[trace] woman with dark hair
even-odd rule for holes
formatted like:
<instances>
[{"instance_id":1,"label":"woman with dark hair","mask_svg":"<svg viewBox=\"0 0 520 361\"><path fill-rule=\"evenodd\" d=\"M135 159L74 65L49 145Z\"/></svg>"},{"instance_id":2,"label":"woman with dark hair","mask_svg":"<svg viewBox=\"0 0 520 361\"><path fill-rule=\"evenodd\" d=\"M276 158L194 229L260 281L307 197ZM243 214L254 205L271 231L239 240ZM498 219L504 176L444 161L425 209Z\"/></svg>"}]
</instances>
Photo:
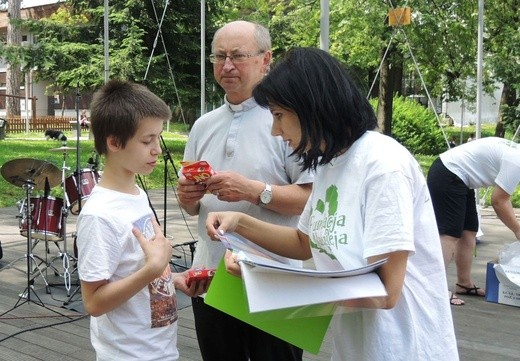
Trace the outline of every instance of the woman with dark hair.
<instances>
[{"instance_id":1,"label":"woman with dark hair","mask_svg":"<svg viewBox=\"0 0 520 361\"><path fill-rule=\"evenodd\" d=\"M284 59L269 73L255 89L253 95L259 104L270 109L273 116L272 135L282 137L300 158L303 169L317 169L311 195L301 216L297 229L270 224L238 212L217 212L209 214L206 225L210 236L234 231L268 250L287 257L305 260L312 257L317 269L324 270L354 269L385 258L386 262L377 271L387 291L387 296L343 301L342 306L354 308L355 312L340 312L335 317L333 332L334 342L333 360L459 360L447 290L447 284L440 243L429 193L420 166L409 152L393 139L374 131L377 125L375 114L369 103L359 91L340 62L324 51L308 48L297 48L288 52ZM235 263L235 256L228 251L225 264L229 272L239 275L240 269Z\"/></svg>"}]
</instances>

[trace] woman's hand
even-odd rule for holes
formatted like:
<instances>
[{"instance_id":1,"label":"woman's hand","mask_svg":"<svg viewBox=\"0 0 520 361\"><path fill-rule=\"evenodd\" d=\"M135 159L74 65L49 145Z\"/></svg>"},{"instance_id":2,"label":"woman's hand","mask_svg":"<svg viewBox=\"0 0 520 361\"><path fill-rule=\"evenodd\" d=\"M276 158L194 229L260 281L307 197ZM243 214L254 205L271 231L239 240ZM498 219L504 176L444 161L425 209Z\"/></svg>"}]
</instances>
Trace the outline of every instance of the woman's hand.
<instances>
[{"instance_id":1,"label":"woman's hand","mask_svg":"<svg viewBox=\"0 0 520 361\"><path fill-rule=\"evenodd\" d=\"M229 250L227 250L224 257L225 264L227 272L235 276L240 277L241 277L241 270L239 265L237 261L237 254Z\"/></svg>"},{"instance_id":2,"label":"woman's hand","mask_svg":"<svg viewBox=\"0 0 520 361\"><path fill-rule=\"evenodd\" d=\"M241 216L241 212L210 212L206 220L206 225L207 233L210 238L214 240L219 240L219 236L220 236L227 232L234 232L238 226L239 221Z\"/></svg>"}]
</instances>

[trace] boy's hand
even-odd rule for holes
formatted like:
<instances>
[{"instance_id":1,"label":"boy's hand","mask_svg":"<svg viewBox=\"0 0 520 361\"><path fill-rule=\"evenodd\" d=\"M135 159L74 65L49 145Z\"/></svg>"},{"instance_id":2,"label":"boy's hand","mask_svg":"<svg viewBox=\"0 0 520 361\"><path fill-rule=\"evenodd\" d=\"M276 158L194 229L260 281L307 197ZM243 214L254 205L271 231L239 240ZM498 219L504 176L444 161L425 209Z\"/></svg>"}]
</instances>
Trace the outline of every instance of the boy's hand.
<instances>
[{"instance_id":1,"label":"boy's hand","mask_svg":"<svg viewBox=\"0 0 520 361\"><path fill-rule=\"evenodd\" d=\"M152 223L154 231L154 236L147 240L142 233L137 228L133 228L132 232L139 242L145 254L145 267L147 267L154 278L159 277L164 271L172 257L172 248L169 240L165 238L157 221L152 217Z\"/></svg>"},{"instance_id":2,"label":"boy's hand","mask_svg":"<svg viewBox=\"0 0 520 361\"><path fill-rule=\"evenodd\" d=\"M207 292L212 279L207 279L191 282L189 286L188 285L189 270L174 275L174 284L176 289L180 290L187 295L191 297L196 297L202 294Z\"/></svg>"}]
</instances>

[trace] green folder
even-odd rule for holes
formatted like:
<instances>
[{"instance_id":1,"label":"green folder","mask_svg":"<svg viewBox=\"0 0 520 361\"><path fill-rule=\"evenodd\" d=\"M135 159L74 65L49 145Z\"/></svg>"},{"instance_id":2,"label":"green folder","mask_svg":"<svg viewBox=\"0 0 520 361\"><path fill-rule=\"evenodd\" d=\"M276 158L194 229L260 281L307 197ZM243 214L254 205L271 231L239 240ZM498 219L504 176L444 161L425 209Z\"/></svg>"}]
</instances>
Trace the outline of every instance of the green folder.
<instances>
[{"instance_id":1,"label":"green folder","mask_svg":"<svg viewBox=\"0 0 520 361\"><path fill-rule=\"evenodd\" d=\"M294 315L313 315L312 307L321 308L321 305L308 306L254 313L249 313L246 292L242 280L228 273L222 260L218 267L205 298L205 303L217 309L281 339L316 355L319 351L332 317L331 314L316 316L302 317Z\"/></svg>"}]
</instances>

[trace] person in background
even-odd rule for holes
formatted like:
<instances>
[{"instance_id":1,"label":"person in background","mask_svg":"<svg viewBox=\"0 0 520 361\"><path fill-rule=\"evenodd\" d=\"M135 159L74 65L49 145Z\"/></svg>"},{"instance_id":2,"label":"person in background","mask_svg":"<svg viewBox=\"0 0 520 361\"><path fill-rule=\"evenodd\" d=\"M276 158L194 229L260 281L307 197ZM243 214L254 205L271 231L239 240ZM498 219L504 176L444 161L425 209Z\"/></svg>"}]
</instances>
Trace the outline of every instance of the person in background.
<instances>
[{"instance_id":1,"label":"person in background","mask_svg":"<svg viewBox=\"0 0 520 361\"><path fill-rule=\"evenodd\" d=\"M92 192L77 220L77 238L79 273L83 301L86 312L91 315L90 333L97 360L177 360L179 356L177 345L177 304L175 286L191 297L206 291L207 282L192 283L190 287L185 284L188 271L173 275L169 267L172 251L170 243L163 235L154 217L145 192L135 184L135 174L151 174L161 153L160 138L164 122L170 119L171 113L167 105L144 86L124 81L112 80L95 93L92 102L92 127L95 138L95 147L98 153L106 157L103 176Z\"/></svg>"},{"instance_id":2,"label":"person in background","mask_svg":"<svg viewBox=\"0 0 520 361\"><path fill-rule=\"evenodd\" d=\"M88 110L83 110L80 117L80 124L81 128L88 130L90 129L90 121L88 120L87 111Z\"/></svg>"},{"instance_id":3,"label":"person in background","mask_svg":"<svg viewBox=\"0 0 520 361\"><path fill-rule=\"evenodd\" d=\"M456 147L457 145L456 137L454 136L453 135L450 139L449 143L449 147L452 148Z\"/></svg>"},{"instance_id":4,"label":"person in background","mask_svg":"<svg viewBox=\"0 0 520 361\"><path fill-rule=\"evenodd\" d=\"M316 169L312 192L296 228L264 222L241 212L213 212L208 215L206 225L208 235L215 239L224 232L236 232L264 248L282 256L305 260L311 257L318 270L332 270L355 269L382 259L388 260L376 270L387 291L388 296L342 301L342 305L352 309L335 315L331 327L334 344L332 361L359 360L459 360L451 311L448 301L447 282L433 210L425 178L415 158L397 141L376 131L377 121L374 111L365 96L361 94L341 63L325 51L311 48L294 48L283 58L252 92L260 106L269 108L273 116L272 135L281 137L288 142L302 161L303 170ZM228 271L238 276L240 268L236 263L236 255L228 251L225 258Z\"/></svg>"},{"instance_id":5,"label":"person in background","mask_svg":"<svg viewBox=\"0 0 520 361\"><path fill-rule=\"evenodd\" d=\"M198 215L198 241L193 264L213 268L217 267L225 253L225 246L211 241L205 231L205 223L208 212L219 210L233 210L245 212L257 218L281 224L295 225L309 195L313 178L312 173L302 172L288 144L280 137L271 137L269 133L272 122L271 113L259 106L252 97L252 89L268 72L271 62L271 40L268 30L259 24L243 21L235 21L222 26L214 35L210 60L213 64L214 77L225 92L225 104L199 118L192 128L186 145L184 161L206 160L217 173L203 183L196 183L181 176L178 182L178 197L181 207L191 215ZM228 361L248 360L255 361L302 360L302 350L207 305L201 296L192 300L196 331L203 360Z\"/></svg>"},{"instance_id":6,"label":"person in background","mask_svg":"<svg viewBox=\"0 0 520 361\"><path fill-rule=\"evenodd\" d=\"M520 240L520 224L516 218L511 201L511 196L520 181L520 148L518 144L498 137L489 137L479 139L460 145L441 154L431 165L427 179L433 203L444 256L445 267L447 268L454 257L457 271L457 280L454 294L485 297L485 290L476 286L472 279L471 272L477 233L479 226L479 219L476 201L475 189L483 187L494 187L491 197L491 203L498 217L513 233L516 239ZM454 305L464 305L463 301L450 292L450 302Z\"/></svg>"}]
</instances>

